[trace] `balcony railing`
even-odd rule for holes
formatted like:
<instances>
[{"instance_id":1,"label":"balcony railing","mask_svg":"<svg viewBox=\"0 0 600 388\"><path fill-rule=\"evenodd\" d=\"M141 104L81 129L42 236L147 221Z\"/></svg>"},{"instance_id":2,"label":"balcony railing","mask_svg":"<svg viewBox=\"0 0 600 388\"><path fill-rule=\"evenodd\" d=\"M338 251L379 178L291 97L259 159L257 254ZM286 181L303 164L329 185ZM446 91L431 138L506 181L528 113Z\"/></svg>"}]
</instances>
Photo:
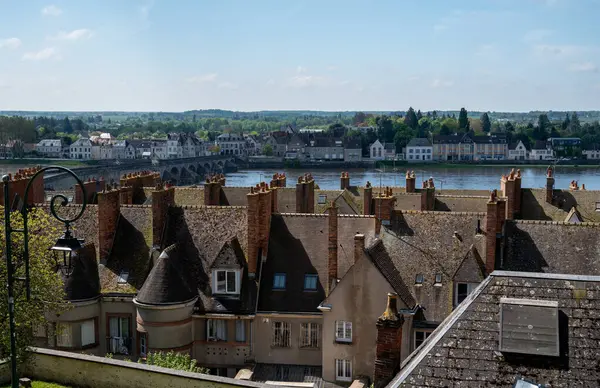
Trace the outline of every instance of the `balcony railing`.
<instances>
[{"instance_id":1,"label":"balcony railing","mask_svg":"<svg viewBox=\"0 0 600 388\"><path fill-rule=\"evenodd\" d=\"M108 353L126 355L131 355L131 338L125 337L107 337L107 346L106 348Z\"/></svg>"}]
</instances>

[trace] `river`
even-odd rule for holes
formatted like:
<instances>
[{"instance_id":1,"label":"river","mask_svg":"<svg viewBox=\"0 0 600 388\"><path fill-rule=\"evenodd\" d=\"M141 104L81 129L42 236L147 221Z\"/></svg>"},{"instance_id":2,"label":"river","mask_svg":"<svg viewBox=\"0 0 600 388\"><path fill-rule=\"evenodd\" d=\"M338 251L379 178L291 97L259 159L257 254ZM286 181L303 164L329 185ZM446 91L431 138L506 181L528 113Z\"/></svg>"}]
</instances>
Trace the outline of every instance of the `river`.
<instances>
[{"instance_id":1,"label":"river","mask_svg":"<svg viewBox=\"0 0 600 388\"><path fill-rule=\"evenodd\" d=\"M427 167L420 166L414 169L417 179L418 188L422 181L430 177L434 178L436 188L445 189L475 189L488 190L500 187L500 175L510 172L510 166L477 166ZM287 186L293 186L299 176L309 171L321 189L336 190L340 187L340 170L318 169L311 170L289 169L266 169L264 170L241 170L237 172L227 174L226 186L251 186L262 180L269 182L274 172L285 172L287 177ZM579 185L585 184L586 189L595 190L600 190L600 166L586 167L556 166L555 173L555 189L567 189L572 180L578 181ZM405 186L405 168L394 171L390 168L385 170L365 169L347 170L350 176L351 184L363 186L368 180L375 186ZM546 181L546 168L538 166L522 166L522 187L537 188L545 187Z\"/></svg>"}]
</instances>

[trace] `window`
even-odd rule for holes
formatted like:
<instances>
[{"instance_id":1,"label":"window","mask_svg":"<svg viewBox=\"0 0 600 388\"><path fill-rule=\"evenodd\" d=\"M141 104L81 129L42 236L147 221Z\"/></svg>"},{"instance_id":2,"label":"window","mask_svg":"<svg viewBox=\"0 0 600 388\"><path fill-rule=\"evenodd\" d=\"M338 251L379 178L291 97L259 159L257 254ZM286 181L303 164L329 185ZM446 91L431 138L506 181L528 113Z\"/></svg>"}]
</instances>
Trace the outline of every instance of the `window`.
<instances>
[{"instance_id":1,"label":"window","mask_svg":"<svg viewBox=\"0 0 600 388\"><path fill-rule=\"evenodd\" d=\"M285 289L286 285L286 274L284 273L277 273L274 275L273 288L274 289Z\"/></svg>"},{"instance_id":2,"label":"window","mask_svg":"<svg viewBox=\"0 0 600 388\"><path fill-rule=\"evenodd\" d=\"M416 149L415 152L415 153L419 153L422 151L420 149Z\"/></svg>"},{"instance_id":3,"label":"window","mask_svg":"<svg viewBox=\"0 0 600 388\"><path fill-rule=\"evenodd\" d=\"M476 283L457 283L455 287L455 307L459 304L476 288L478 284Z\"/></svg>"},{"instance_id":4,"label":"window","mask_svg":"<svg viewBox=\"0 0 600 388\"><path fill-rule=\"evenodd\" d=\"M419 287L423 285L424 279L424 275L422 274L417 274L415 280L415 286Z\"/></svg>"},{"instance_id":5,"label":"window","mask_svg":"<svg viewBox=\"0 0 600 388\"><path fill-rule=\"evenodd\" d=\"M381 157L382 151L382 149L380 148L378 148L378 156Z\"/></svg>"},{"instance_id":6,"label":"window","mask_svg":"<svg viewBox=\"0 0 600 388\"><path fill-rule=\"evenodd\" d=\"M305 275L304 284L304 290L311 291L313 291L317 289L317 285L318 275L314 274L307 274Z\"/></svg>"},{"instance_id":7,"label":"window","mask_svg":"<svg viewBox=\"0 0 600 388\"><path fill-rule=\"evenodd\" d=\"M409 159L411 159L412 161L413 157L412 155L411 155L409 155Z\"/></svg>"},{"instance_id":8,"label":"window","mask_svg":"<svg viewBox=\"0 0 600 388\"><path fill-rule=\"evenodd\" d=\"M434 286L439 287L443 286L442 285L442 274L437 273L435 276Z\"/></svg>"},{"instance_id":9,"label":"window","mask_svg":"<svg viewBox=\"0 0 600 388\"><path fill-rule=\"evenodd\" d=\"M322 194L318 196L318 204L326 204L327 200L327 195L324 195Z\"/></svg>"},{"instance_id":10,"label":"window","mask_svg":"<svg viewBox=\"0 0 600 388\"><path fill-rule=\"evenodd\" d=\"M83 347L96 344L96 339L95 320L94 319L86 321L81 323L81 346Z\"/></svg>"},{"instance_id":11,"label":"window","mask_svg":"<svg viewBox=\"0 0 600 388\"><path fill-rule=\"evenodd\" d=\"M148 348L148 342L147 333L145 332L138 332L139 338L139 355L142 357L146 357Z\"/></svg>"},{"instance_id":12,"label":"window","mask_svg":"<svg viewBox=\"0 0 600 388\"><path fill-rule=\"evenodd\" d=\"M130 327L130 318L128 317L113 316L109 318L109 328L108 349L109 353L118 354L129 354L130 344L131 344Z\"/></svg>"},{"instance_id":13,"label":"window","mask_svg":"<svg viewBox=\"0 0 600 388\"><path fill-rule=\"evenodd\" d=\"M130 272L122 270L124 271L121 271L117 281L119 285L120 284L126 284L128 280L129 273Z\"/></svg>"},{"instance_id":14,"label":"window","mask_svg":"<svg viewBox=\"0 0 600 388\"><path fill-rule=\"evenodd\" d=\"M433 332L427 331L416 330L414 333L414 337L415 349L419 347L431 334Z\"/></svg>"},{"instance_id":15,"label":"window","mask_svg":"<svg viewBox=\"0 0 600 388\"><path fill-rule=\"evenodd\" d=\"M411 148L409 149L409 153L413 153L414 150Z\"/></svg>"},{"instance_id":16,"label":"window","mask_svg":"<svg viewBox=\"0 0 600 388\"><path fill-rule=\"evenodd\" d=\"M339 381L352 381L352 372L351 361L349 360L344 360L336 359L336 380Z\"/></svg>"},{"instance_id":17,"label":"window","mask_svg":"<svg viewBox=\"0 0 600 388\"><path fill-rule=\"evenodd\" d=\"M336 342L346 342L351 343L352 341L352 322L348 321L336 321Z\"/></svg>"},{"instance_id":18,"label":"window","mask_svg":"<svg viewBox=\"0 0 600 388\"><path fill-rule=\"evenodd\" d=\"M291 324L287 322L273 322L272 327L272 347L291 347Z\"/></svg>"},{"instance_id":19,"label":"window","mask_svg":"<svg viewBox=\"0 0 600 388\"><path fill-rule=\"evenodd\" d=\"M596 202L595 205L595 210L596 212L600 212L600 202Z\"/></svg>"},{"instance_id":20,"label":"window","mask_svg":"<svg viewBox=\"0 0 600 388\"><path fill-rule=\"evenodd\" d=\"M236 328L235 341L238 342L246 342L246 322L243 320L237 320L236 323Z\"/></svg>"},{"instance_id":21,"label":"window","mask_svg":"<svg viewBox=\"0 0 600 388\"><path fill-rule=\"evenodd\" d=\"M320 348L320 341L321 325L316 323L301 323L300 344L300 348Z\"/></svg>"},{"instance_id":22,"label":"window","mask_svg":"<svg viewBox=\"0 0 600 388\"><path fill-rule=\"evenodd\" d=\"M500 303L500 352L543 355L548 356L559 356L558 305L557 301L523 299L501 298Z\"/></svg>"},{"instance_id":23,"label":"window","mask_svg":"<svg viewBox=\"0 0 600 388\"><path fill-rule=\"evenodd\" d=\"M59 347L65 347L65 348L73 346L72 341L72 328L71 324L65 323L57 323L56 328L56 346Z\"/></svg>"},{"instance_id":24,"label":"window","mask_svg":"<svg viewBox=\"0 0 600 388\"><path fill-rule=\"evenodd\" d=\"M227 341L227 328L225 320L211 319L207 319L207 341Z\"/></svg>"},{"instance_id":25,"label":"window","mask_svg":"<svg viewBox=\"0 0 600 388\"><path fill-rule=\"evenodd\" d=\"M239 277L239 271L235 270L216 270L213 275L215 279L215 287L216 293L223 294L239 294L239 285L240 281Z\"/></svg>"}]
</instances>

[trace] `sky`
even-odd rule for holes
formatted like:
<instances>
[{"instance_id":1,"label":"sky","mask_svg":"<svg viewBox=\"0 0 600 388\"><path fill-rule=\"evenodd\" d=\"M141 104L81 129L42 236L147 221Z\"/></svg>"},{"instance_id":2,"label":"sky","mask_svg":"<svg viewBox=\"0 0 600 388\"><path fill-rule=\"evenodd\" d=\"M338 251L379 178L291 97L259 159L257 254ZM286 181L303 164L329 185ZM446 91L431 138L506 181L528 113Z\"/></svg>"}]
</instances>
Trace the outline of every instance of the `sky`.
<instances>
[{"instance_id":1,"label":"sky","mask_svg":"<svg viewBox=\"0 0 600 388\"><path fill-rule=\"evenodd\" d=\"M406 109L453 110L463 107L478 111L600 110L600 0L237 0L26 0L0 0L0 110L139 111L180 111L196 109L265 110L389 111Z\"/></svg>"}]
</instances>

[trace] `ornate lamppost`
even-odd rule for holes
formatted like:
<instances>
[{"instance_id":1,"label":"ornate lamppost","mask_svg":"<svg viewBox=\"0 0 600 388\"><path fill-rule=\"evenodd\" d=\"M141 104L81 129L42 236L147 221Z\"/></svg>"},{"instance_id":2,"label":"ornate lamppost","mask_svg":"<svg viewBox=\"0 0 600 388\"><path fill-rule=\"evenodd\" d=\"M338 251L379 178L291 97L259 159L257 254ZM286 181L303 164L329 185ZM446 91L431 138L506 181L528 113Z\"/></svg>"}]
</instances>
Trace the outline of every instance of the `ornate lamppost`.
<instances>
[{"instance_id":1,"label":"ornate lamppost","mask_svg":"<svg viewBox=\"0 0 600 388\"><path fill-rule=\"evenodd\" d=\"M65 225L65 233L51 249L57 255L62 256L60 261L56 256L57 266L68 277L73 271L72 255L81 245L81 241L73 237L70 230L70 224L76 221L83 215L86 205L85 187L79 177L71 170L60 166L51 166L39 169L29 180L25 188L23 205L20 210L23 220L23 229L12 228L10 219L11 211L9 193L10 178L7 174L2 177L4 196L5 250L7 271L7 287L10 334L11 360L11 388L19 388L17 367L15 310L14 281L22 281L25 285L27 301L31 298L30 284L28 230L27 218L28 212L27 198L32 184L38 176L49 170L55 170L68 173L76 180L82 191L83 202L80 212L72 218L63 218L55 210L56 205L64 206L68 205L68 198L62 194L55 194L50 201L50 211L53 217ZM25 268L25 277L16 277L12 261L12 254L11 237L12 233L22 233L24 242L23 253Z\"/></svg>"}]
</instances>

